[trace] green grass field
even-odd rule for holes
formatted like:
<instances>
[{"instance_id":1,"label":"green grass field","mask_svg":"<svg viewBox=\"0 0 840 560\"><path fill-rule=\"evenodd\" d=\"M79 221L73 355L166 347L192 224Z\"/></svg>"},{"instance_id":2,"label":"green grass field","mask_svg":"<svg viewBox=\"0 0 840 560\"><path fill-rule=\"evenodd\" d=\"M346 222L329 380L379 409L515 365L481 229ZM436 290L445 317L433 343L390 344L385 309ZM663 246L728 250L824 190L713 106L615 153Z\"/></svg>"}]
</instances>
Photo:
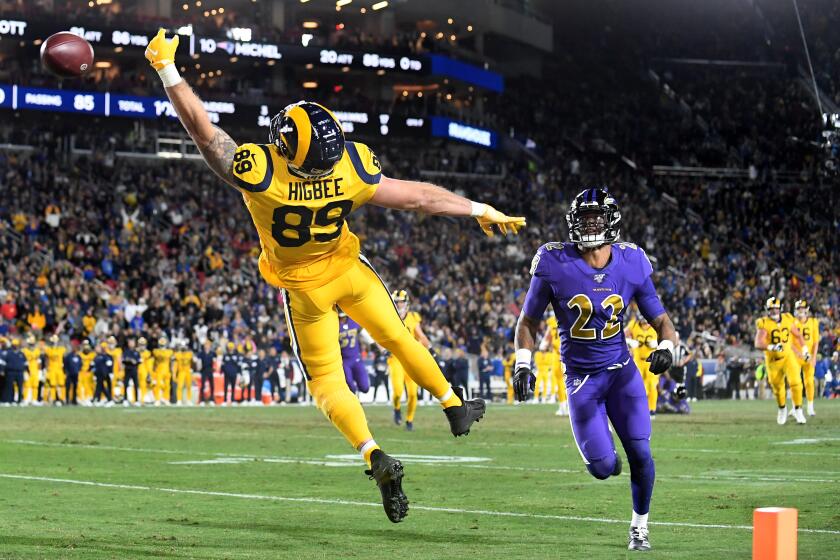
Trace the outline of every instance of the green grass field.
<instances>
[{"instance_id":1,"label":"green grass field","mask_svg":"<svg viewBox=\"0 0 840 560\"><path fill-rule=\"evenodd\" d=\"M624 558L630 505L628 473L604 482L588 476L572 440L568 419L555 417L550 405L516 407L495 405L469 437L454 440L438 407L420 408L415 433L391 425L388 408L368 407L369 420L379 443L391 454L404 457L410 512L405 522L394 526L384 516L375 484L363 475L361 462L318 411L310 407L151 409L0 409L0 558L454 558L584 558L588 560ZM800 509L799 552L802 559L837 557L840 546L840 401L818 403L818 416L806 425L776 426L773 402L700 402L691 417L659 417L654 424L653 447L658 473L651 514L651 559L750 558L752 509L761 506L791 506Z\"/></svg>"}]
</instances>

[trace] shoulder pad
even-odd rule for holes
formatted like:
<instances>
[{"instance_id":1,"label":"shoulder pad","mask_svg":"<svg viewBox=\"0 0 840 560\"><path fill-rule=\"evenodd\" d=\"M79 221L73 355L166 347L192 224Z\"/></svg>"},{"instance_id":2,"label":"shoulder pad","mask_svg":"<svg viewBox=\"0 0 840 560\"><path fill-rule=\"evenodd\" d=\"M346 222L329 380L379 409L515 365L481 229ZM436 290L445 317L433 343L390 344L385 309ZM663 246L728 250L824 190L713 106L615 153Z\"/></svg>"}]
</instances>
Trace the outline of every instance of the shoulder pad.
<instances>
[{"instance_id":1,"label":"shoulder pad","mask_svg":"<svg viewBox=\"0 0 840 560\"><path fill-rule=\"evenodd\" d=\"M246 143L238 146L234 154L232 166L232 174L238 187L250 193L264 192L270 185L274 172L274 166L269 147L261 144Z\"/></svg>"}]
</instances>

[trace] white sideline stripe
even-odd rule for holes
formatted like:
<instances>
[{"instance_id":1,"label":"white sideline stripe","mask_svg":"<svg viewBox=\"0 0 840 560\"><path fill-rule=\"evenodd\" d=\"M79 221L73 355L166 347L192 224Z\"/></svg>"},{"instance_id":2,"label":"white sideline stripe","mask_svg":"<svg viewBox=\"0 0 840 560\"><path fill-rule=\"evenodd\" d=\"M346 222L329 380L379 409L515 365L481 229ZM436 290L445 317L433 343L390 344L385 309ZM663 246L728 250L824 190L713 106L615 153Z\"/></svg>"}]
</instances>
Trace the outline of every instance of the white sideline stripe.
<instances>
[{"instance_id":1,"label":"white sideline stripe","mask_svg":"<svg viewBox=\"0 0 840 560\"><path fill-rule=\"evenodd\" d=\"M236 458L259 459L265 462L337 467L342 466L358 466L362 464L348 462L346 465L323 459L315 458L226 453L195 451L183 451L148 448L139 448L99 445L50 442L43 442L32 440L2 440L9 443L38 446L76 448L109 451L116 451L174 455L198 455L222 458ZM740 475L733 473L720 474L714 473L705 473L700 477L692 475L659 476L658 480L662 481L672 479L688 479L700 483L714 483L720 481L765 482L790 482L839 484L840 480L832 479L775 476L761 475L757 476L747 473ZM574 469L543 467L526 467L516 466L437 463L436 466L508 471L552 473L567 474L585 474L584 469ZM173 461L168 464L208 464L200 461ZM410 463L415 467L422 463ZM226 464L221 459L217 464ZM594 484L601 482L590 481Z\"/></svg>"},{"instance_id":2,"label":"white sideline stripe","mask_svg":"<svg viewBox=\"0 0 840 560\"><path fill-rule=\"evenodd\" d=\"M79 480L0 473L0 478L69 484L105 488L148 491L153 492L188 494L194 495L302 503L312 503L332 505L346 505L382 508L381 503L308 497L286 497L282 496L171 488L99 482ZM628 524L627 520L591 517L542 514L485 510L475 510L456 508L412 505L411 509L424 511L505 517L587 522L607 524ZM752 530L752 526L746 525L704 524L681 522L653 521L650 525L707 529L721 529ZM798 532L805 533L840 535L840 530L812 529L799 527Z\"/></svg>"}]
</instances>

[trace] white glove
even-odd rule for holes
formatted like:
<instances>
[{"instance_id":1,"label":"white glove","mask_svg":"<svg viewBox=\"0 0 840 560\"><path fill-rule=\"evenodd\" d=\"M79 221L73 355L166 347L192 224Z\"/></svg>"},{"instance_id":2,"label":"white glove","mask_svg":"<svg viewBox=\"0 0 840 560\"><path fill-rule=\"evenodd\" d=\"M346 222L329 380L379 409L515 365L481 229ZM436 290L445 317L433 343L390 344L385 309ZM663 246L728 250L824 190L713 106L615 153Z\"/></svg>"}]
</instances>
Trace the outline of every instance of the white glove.
<instances>
[{"instance_id":1,"label":"white glove","mask_svg":"<svg viewBox=\"0 0 840 560\"><path fill-rule=\"evenodd\" d=\"M783 350L784 348L783 344L779 343L775 344L771 344L766 347L767 351L772 352L779 352Z\"/></svg>"},{"instance_id":2,"label":"white glove","mask_svg":"<svg viewBox=\"0 0 840 560\"><path fill-rule=\"evenodd\" d=\"M630 338L627 339L627 344L629 348L633 348L633 349L637 348L641 345L640 344L637 340Z\"/></svg>"},{"instance_id":3,"label":"white glove","mask_svg":"<svg viewBox=\"0 0 840 560\"><path fill-rule=\"evenodd\" d=\"M806 361L810 361L811 357L809 351L806 349L804 349L802 353L803 360Z\"/></svg>"}]
</instances>

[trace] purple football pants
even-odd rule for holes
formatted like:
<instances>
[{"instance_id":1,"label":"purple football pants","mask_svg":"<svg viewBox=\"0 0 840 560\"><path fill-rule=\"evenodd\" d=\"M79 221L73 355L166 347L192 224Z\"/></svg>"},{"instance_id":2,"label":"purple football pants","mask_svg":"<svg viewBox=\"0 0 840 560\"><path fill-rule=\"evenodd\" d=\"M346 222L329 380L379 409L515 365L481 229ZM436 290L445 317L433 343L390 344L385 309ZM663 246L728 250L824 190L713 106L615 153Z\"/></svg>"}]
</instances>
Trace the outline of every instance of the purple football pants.
<instances>
[{"instance_id":1,"label":"purple football pants","mask_svg":"<svg viewBox=\"0 0 840 560\"><path fill-rule=\"evenodd\" d=\"M566 380L573 437L589 472L598 479L605 479L613 474L618 459L613 439L608 426L610 421L625 450L630 468L631 488L634 511L639 514L648 514L655 476L655 468L650 449L651 424L644 385L639 372L633 361L628 357L626 363L616 364L618 367L593 375L584 375L566 371Z\"/></svg>"},{"instance_id":2,"label":"purple football pants","mask_svg":"<svg viewBox=\"0 0 840 560\"><path fill-rule=\"evenodd\" d=\"M367 393L370 388L370 382L368 373L362 360L358 358L343 358L343 365L346 381L350 390L354 393L358 392Z\"/></svg>"}]
</instances>

